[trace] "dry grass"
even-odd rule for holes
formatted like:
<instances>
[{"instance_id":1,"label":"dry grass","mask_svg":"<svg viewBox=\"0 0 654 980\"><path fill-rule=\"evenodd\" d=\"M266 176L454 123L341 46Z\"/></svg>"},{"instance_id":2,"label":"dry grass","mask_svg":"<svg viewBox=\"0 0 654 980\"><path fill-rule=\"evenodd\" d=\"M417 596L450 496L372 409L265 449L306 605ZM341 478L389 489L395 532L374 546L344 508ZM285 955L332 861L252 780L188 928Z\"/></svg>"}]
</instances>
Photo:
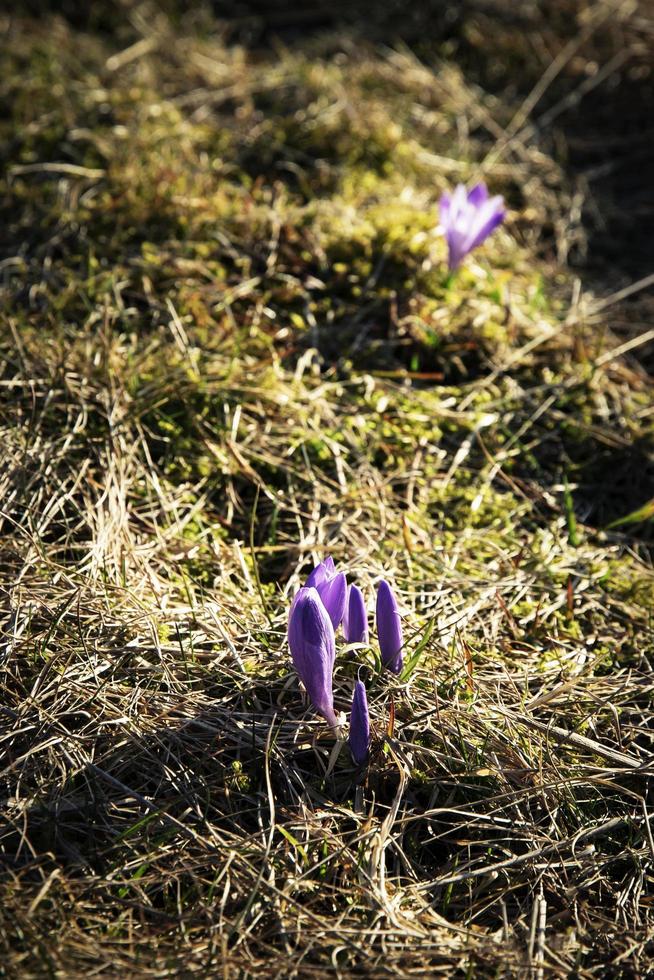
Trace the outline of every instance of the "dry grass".
<instances>
[{"instance_id":1,"label":"dry grass","mask_svg":"<svg viewBox=\"0 0 654 980\"><path fill-rule=\"evenodd\" d=\"M447 61L433 71L410 54L325 38L263 57L224 43L219 33L186 34L138 5L112 37L82 33L56 19L4 21L1 212L3 469L0 474L2 855L1 950L7 977L325 976L643 977L654 952L651 891L654 845L651 815L654 574L651 561L652 385L614 303L599 303L562 265L571 239L582 240L576 200L562 168L527 131L490 168L489 180L511 203L510 221L451 283L442 274L443 244L434 233L440 189L475 175L516 118L516 105L485 95ZM358 669L368 683L375 737L370 767L360 773L302 697L284 645L289 597L315 559L330 552L369 594L383 573L401 594L410 651L430 633L415 669L401 681L380 673L373 654L336 660L336 706L346 712Z\"/></svg>"}]
</instances>

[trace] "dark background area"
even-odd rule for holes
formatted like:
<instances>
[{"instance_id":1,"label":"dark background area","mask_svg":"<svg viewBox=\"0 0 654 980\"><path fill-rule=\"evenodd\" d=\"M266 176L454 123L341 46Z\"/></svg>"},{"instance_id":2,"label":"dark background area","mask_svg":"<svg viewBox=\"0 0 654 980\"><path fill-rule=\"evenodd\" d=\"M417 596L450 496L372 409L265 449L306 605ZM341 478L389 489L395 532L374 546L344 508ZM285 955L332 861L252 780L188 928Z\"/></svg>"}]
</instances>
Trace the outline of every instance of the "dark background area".
<instances>
[{"instance_id":1,"label":"dark background area","mask_svg":"<svg viewBox=\"0 0 654 980\"><path fill-rule=\"evenodd\" d=\"M223 20L230 39L253 48L272 43L276 37L289 44L303 41L312 33L343 30L384 45L407 44L427 65L444 56L459 63L467 77L488 91L518 103L530 95L554 60L560 59L560 69L528 115L545 150L564 163L572 182L578 185L586 200L583 221L587 237L586 249L571 251L571 262L603 275L610 264L613 277L635 279L652 272L650 243L654 206L651 178L654 171L654 6L650 4L601 3L578 0L530 0L516 4L503 0L465 0L459 4L425 0L408 4L400 0L363 4L319 2L306 9L295 2L254 2L213 3L213 13Z\"/></svg>"}]
</instances>

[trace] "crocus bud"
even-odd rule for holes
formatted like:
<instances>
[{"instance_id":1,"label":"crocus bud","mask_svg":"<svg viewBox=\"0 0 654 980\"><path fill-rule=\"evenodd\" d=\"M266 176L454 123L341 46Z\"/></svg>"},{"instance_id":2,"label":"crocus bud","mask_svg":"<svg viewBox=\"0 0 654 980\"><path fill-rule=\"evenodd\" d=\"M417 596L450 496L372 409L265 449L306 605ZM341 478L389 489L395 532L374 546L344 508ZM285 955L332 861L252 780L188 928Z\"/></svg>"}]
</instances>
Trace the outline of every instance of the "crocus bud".
<instances>
[{"instance_id":1,"label":"crocus bud","mask_svg":"<svg viewBox=\"0 0 654 980\"><path fill-rule=\"evenodd\" d=\"M338 724L333 705L332 679L335 656L335 638L332 623L316 589L304 587L298 592L293 602L289 616L288 639L293 663L312 703L318 712L334 727Z\"/></svg>"},{"instance_id":2,"label":"crocus bud","mask_svg":"<svg viewBox=\"0 0 654 980\"><path fill-rule=\"evenodd\" d=\"M483 242L504 219L505 211L501 195L489 198L486 186L482 182L467 192L463 184L458 185L452 194L444 193L440 201L440 220L448 246L448 262L450 270L455 270L467 254Z\"/></svg>"},{"instance_id":3,"label":"crocus bud","mask_svg":"<svg viewBox=\"0 0 654 980\"><path fill-rule=\"evenodd\" d=\"M348 643L368 643L368 622L364 599L362 592L356 585L352 584L348 587L346 603L342 623L344 636Z\"/></svg>"},{"instance_id":4,"label":"crocus bud","mask_svg":"<svg viewBox=\"0 0 654 980\"><path fill-rule=\"evenodd\" d=\"M332 557L328 557L314 568L307 579L306 587L316 589L324 606L330 617L334 630L338 628L342 620L346 602L347 584L345 573L337 573Z\"/></svg>"},{"instance_id":5,"label":"crocus bud","mask_svg":"<svg viewBox=\"0 0 654 980\"><path fill-rule=\"evenodd\" d=\"M350 719L349 744L352 757L357 765L362 765L368 757L370 738L370 724L366 690L363 682L357 681L354 689Z\"/></svg>"},{"instance_id":6,"label":"crocus bud","mask_svg":"<svg viewBox=\"0 0 654 980\"><path fill-rule=\"evenodd\" d=\"M378 587L376 607L376 618L378 638L382 662L392 673L399 674L402 668L403 660L403 643L402 626L397 604L394 594L387 582L382 580Z\"/></svg>"}]
</instances>

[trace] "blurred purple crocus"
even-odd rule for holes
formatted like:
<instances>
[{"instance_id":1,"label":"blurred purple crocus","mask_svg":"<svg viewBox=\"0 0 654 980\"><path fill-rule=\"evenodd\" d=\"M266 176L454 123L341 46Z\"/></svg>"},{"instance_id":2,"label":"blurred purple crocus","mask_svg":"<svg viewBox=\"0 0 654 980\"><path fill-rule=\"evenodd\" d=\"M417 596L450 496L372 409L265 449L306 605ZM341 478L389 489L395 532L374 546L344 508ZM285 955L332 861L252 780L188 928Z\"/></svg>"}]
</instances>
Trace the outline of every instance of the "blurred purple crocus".
<instances>
[{"instance_id":1,"label":"blurred purple crocus","mask_svg":"<svg viewBox=\"0 0 654 980\"><path fill-rule=\"evenodd\" d=\"M369 713L365 686L362 681L357 681L354 690L350 717L349 744L352 757L357 765L362 765L366 760L368 756L370 740L370 730Z\"/></svg>"},{"instance_id":2,"label":"blurred purple crocus","mask_svg":"<svg viewBox=\"0 0 654 980\"><path fill-rule=\"evenodd\" d=\"M403 640L402 625L395 596L392 590L386 581L382 580L378 587L376 607L376 619L378 638L382 662L393 674L399 674L403 664Z\"/></svg>"},{"instance_id":3,"label":"blurred purple crocus","mask_svg":"<svg viewBox=\"0 0 654 980\"><path fill-rule=\"evenodd\" d=\"M311 587L303 587L296 595L290 611L288 629L288 641L294 666L314 707L333 727L338 725L333 703L332 679L335 657L335 636L331 620L317 590Z\"/></svg>"},{"instance_id":4,"label":"blurred purple crocus","mask_svg":"<svg viewBox=\"0 0 654 980\"><path fill-rule=\"evenodd\" d=\"M318 564L310 574L306 582L306 587L316 589L333 625L335 631L342 621L345 608L347 591L347 582L345 574L337 572L332 557L327 557L324 561Z\"/></svg>"},{"instance_id":5,"label":"blurred purple crocus","mask_svg":"<svg viewBox=\"0 0 654 980\"><path fill-rule=\"evenodd\" d=\"M345 639L349 643L368 643L368 622L364 598L359 587L353 584L348 587L346 603L342 622Z\"/></svg>"},{"instance_id":6,"label":"blurred purple crocus","mask_svg":"<svg viewBox=\"0 0 654 980\"><path fill-rule=\"evenodd\" d=\"M444 193L440 200L440 217L449 250L448 264L451 271L457 269L464 257L483 242L504 219L506 213L502 196L489 197L485 184L479 183L468 192L463 184L458 184L452 194Z\"/></svg>"}]
</instances>

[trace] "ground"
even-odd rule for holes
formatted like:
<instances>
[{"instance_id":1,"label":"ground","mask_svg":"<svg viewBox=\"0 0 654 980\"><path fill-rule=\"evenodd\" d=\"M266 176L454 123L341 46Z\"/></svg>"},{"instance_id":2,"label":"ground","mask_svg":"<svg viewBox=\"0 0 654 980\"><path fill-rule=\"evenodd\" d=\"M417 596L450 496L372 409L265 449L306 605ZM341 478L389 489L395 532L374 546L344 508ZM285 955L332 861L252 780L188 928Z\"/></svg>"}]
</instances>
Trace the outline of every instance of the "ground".
<instances>
[{"instance_id":1,"label":"ground","mask_svg":"<svg viewBox=\"0 0 654 980\"><path fill-rule=\"evenodd\" d=\"M492 21L492 4L470 4L471 17L425 41L420 23L404 36L401 18L296 23L129 3L3 15L0 125L0 409L5 463L0 474L2 876L0 948L7 977L642 977L653 957L652 696L653 629L651 295L633 280L645 273L639 220L652 206L634 192L628 222L611 186L593 184L594 144L568 121L611 83L640 86L653 32L645 7L558 3L560 23L534 11L526 28ZM366 680L374 732L369 765L355 768L346 745L311 709L290 663L285 631L291 597L313 565L328 554L361 586L373 611L375 584L384 576L399 594L407 644L405 672L397 678L380 669L374 634L370 650L338 651L335 705L347 717L354 678ZM508 202L507 222L450 277L437 218L441 192L482 178ZM635 126L624 154L633 188L644 138ZM613 259L606 227L623 232L619 263Z\"/></svg>"}]
</instances>

